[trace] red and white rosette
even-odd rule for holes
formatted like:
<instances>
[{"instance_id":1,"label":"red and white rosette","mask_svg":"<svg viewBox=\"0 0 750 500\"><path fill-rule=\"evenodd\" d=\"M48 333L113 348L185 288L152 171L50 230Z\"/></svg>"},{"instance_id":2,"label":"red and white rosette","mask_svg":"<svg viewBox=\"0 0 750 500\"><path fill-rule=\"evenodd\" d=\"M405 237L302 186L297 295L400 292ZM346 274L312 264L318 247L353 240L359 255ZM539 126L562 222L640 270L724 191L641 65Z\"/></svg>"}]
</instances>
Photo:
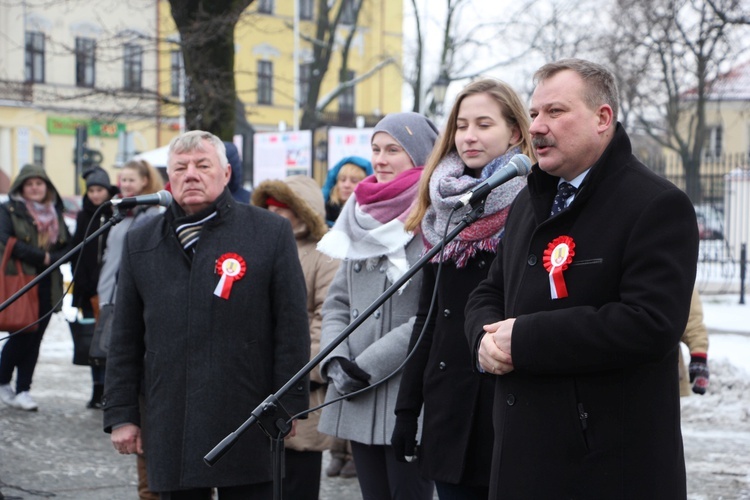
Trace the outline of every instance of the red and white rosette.
<instances>
[{"instance_id":1,"label":"red and white rosette","mask_svg":"<svg viewBox=\"0 0 750 500\"><path fill-rule=\"evenodd\" d=\"M557 299L564 298L568 296L567 288L564 280L563 273L568 267L573 260L575 244L572 238L568 236L560 236L550 242L544 252L543 259L544 265L549 274L549 279L551 295L551 299Z\"/></svg>"},{"instance_id":2,"label":"red and white rosette","mask_svg":"<svg viewBox=\"0 0 750 500\"><path fill-rule=\"evenodd\" d=\"M228 299L232 288L233 282L239 280L245 275L246 269L246 262L242 257L234 253L225 253L217 260L216 271L221 277L214 291L214 295L224 299Z\"/></svg>"}]
</instances>

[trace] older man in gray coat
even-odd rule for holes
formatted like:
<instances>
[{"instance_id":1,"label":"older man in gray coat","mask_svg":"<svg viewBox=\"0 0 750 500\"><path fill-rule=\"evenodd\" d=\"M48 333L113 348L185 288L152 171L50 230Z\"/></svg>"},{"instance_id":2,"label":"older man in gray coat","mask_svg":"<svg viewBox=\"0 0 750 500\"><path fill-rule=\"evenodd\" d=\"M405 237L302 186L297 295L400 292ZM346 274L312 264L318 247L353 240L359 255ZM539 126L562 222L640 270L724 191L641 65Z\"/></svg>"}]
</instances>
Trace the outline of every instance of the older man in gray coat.
<instances>
[{"instance_id":1,"label":"older man in gray coat","mask_svg":"<svg viewBox=\"0 0 750 500\"><path fill-rule=\"evenodd\" d=\"M175 201L165 214L130 232L126 238L118 284L115 317L107 369L104 404L104 431L111 432L113 445L121 454L146 453L150 490L159 492L162 499L210 499L212 487L218 488L219 499L264 499L272 497L272 461L267 437L257 427L251 428L213 468L206 465L202 458L227 435L238 428L265 398L284 384L309 360L309 340L305 285L289 221L264 210L235 202L226 186L231 175L223 143L211 134L195 130L173 139L169 149L168 173ZM281 400L290 415L307 409L308 384L301 384Z\"/></svg>"}]
</instances>

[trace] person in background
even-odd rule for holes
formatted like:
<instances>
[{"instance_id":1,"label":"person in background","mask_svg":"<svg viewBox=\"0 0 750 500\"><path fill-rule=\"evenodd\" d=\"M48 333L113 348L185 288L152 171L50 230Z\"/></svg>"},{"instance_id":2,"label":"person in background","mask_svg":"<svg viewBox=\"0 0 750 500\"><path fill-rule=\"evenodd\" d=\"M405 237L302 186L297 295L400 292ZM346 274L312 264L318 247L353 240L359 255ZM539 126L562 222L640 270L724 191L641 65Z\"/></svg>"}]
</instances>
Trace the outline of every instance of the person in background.
<instances>
[{"instance_id":1,"label":"person in background","mask_svg":"<svg viewBox=\"0 0 750 500\"><path fill-rule=\"evenodd\" d=\"M307 307L311 344L311 358L319 354L322 316L321 311L330 284L339 266L339 260L328 257L317 250L316 245L328 230L324 217L325 213L322 193L318 185L312 178L302 175L296 175L279 180L268 180L261 183L252 193L252 204L269 210L289 220L296 239L298 255L305 278L307 295ZM319 494L322 459L322 452L330 446L331 437L317 431L321 410L316 410L298 423L295 437L288 439L285 444L285 477L283 483L283 493L286 498L304 500L318 500ZM322 404L325 397L325 385L317 366L310 374L310 408Z\"/></svg>"},{"instance_id":2,"label":"person in background","mask_svg":"<svg viewBox=\"0 0 750 500\"><path fill-rule=\"evenodd\" d=\"M71 257L71 267L74 280L72 305L80 310L82 318L94 322L98 317L99 307L97 291L98 280L109 229L107 229L98 236L96 240L91 241L82 248L80 259L78 255ZM99 207L119 192L118 188L110 183L109 175L103 168L96 166L83 173L87 191L82 198L82 209L77 213L76 230L72 240L73 248L83 242L85 237L94 233L112 216L112 206L102 207L99 219L91 220ZM92 409L100 409L104 385L104 365L91 364L92 384L92 396L86 407Z\"/></svg>"},{"instance_id":3,"label":"person in background","mask_svg":"<svg viewBox=\"0 0 750 500\"><path fill-rule=\"evenodd\" d=\"M709 385L709 370L707 362L707 353L709 344L708 333L703 318L703 309L700 296L696 287L693 291L687 326L681 338L682 342L687 345L691 358L687 370L682 355L682 348L679 352L679 364L680 396L689 396L692 392L700 395L704 395Z\"/></svg>"},{"instance_id":4,"label":"person in background","mask_svg":"<svg viewBox=\"0 0 750 500\"><path fill-rule=\"evenodd\" d=\"M439 497L451 499L486 499L489 492L490 464L492 456L492 416L494 376L476 373L471 364L471 354L463 330L466 300L471 292L486 276L496 251L512 201L526 183L524 177L518 177L493 190L485 200L483 216L445 246L443 253L444 262L437 291L437 301L431 316L427 317L436 282L440 253L424 268L419 307L409 346L417 350L404 369L399 389L392 443L397 459L405 462L407 456L417 456L422 477L434 480ZM459 93L447 119L446 128L426 166L420 183L417 201L404 226L410 231L420 230L426 249L441 243L452 208L461 196L473 189L507 164L515 154L533 155L528 128L528 114L520 98L509 85L495 79L482 79L470 83ZM471 208L465 207L453 215L451 230ZM420 412L423 420L419 453L415 452ZM424 338L416 343L426 323Z\"/></svg>"},{"instance_id":5,"label":"person in background","mask_svg":"<svg viewBox=\"0 0 750 500\"><path fill-rule=\"evenodd\" d=\"M232 142L224 142L227 157L232 171L228 186L233 198L237 201L246 204L250 204L250 192L243 187L243 166L238 149Z\"/></svg>"},{"instance_id":6,"label":"person in background","mask_svg":"<svg viewBox=\"0 0 750 500\"><path fill-rule=\"evenodd\" d=\"M167 210L126 235L123 247L111 341L107 359L103 428L120 454L146 453L149 486L165 500L195 499L208 500L216 487L219 500L266 500L272 497L272 459L268 436L257 426L247 430L212 468L202 458L243 423L268 396L284 386L310 359L310 344L304 279L289 221L267 211L234 201L227 186L232 173L222 140L206 131L189 131L172 139L169 147L168 174L174 199ZM308 408L309 392L306 381L288 391L280 401L292 416ZM289 435L294 436L295 420Z\"/></svg>"},{"instance_id":7,"label":"person in background","mask_svg":"<svg viewBox=\"0 0 750 500\"><path fill-rule=\"evenodd\" d=\"M404 229L404 222L417 193L419 179L424 165L438 135L438 130L432 122L420 114L408 112L387 115L375 126L371 140L374 174L360 182L332 228L320 241L318 249L331 257L343 259L324 303L321 346L326 346L416 262L423 252L422 240ZM360 487L364 499L432 499L434 484L421 478L416 463L397 462L389 441L396 421L394 411L401 374L398 373L379 387L324 407L318 428L324 433L350 441ZM380 381L397 369L405 360L416 313L422 276L417 272L401 289L322 361L321 373L329 382L326 401L346 395Z\"/></svg>"},{"instance_id":8,"label":"person in background","mask_svg":"<svg viewBox=\"0 0 750 500\"><path fill-rule=\"evenodd\" d=\"M618 121L618 91L614 74L599 64L578 59L566 59L543 65L535 74L530 110L532 143L537 160L511 210L489 275L470 295L465 312L465 329L475 365L496 377L493 417L495 431L489 500L524 498L686 498L686 478L680 421L679 387L677 369L679 341L687 323L698 258L698 232L695 211L687 194L643 165L632 153L630 139Z\"/></svg>"},{"instance_id":9,"label":"person in background","mask_svg":"<svg viewBox=\"0 0 750 500\"><path fill-rule=\"evenodd\" d=\"M20 259L25 273L31 275L37 275L66 254L70 247L71 238L63 218L63 202L42 166L26 164L22 168L9 189L9 200L0 206L0 255L4 250L9 238L14 236L17 240L12 252L12 258ZM0 400L12 407L27 411L38 411L38 404L29 394L43 336L50 319L49 313L61 310L63 283L61 271L57 269L40 281L37 286L39 301L39 323L7 339L0 355ZM16 390L10 386L14 371L16 372Z\"/></svg>"},{"instance_id":10,"label":"person in background","mask_svg":"<svg viewBox=\"0 0 750 500\"><path fill-rule=\"evenodd\" d=\"M144 224L159 214L162 208L158 206L147 206L143 205L127 209L124 218L116 225L111 228L108 234L97 287L98 298L100 307L111 303L115 303L118 278L125 238L129 231ZM145 160L132 160L124 165L120 174L120 199L158 192L163 186L162 178L153 166ZM148 487L147 471L143 454L138 454L136 459L137 463L139 499L144 500L153 500L157 497Z\"/></svg>"},{"instance_id":11,"label":"person in background","mask_svg":"<svg viewBox=\"0 0 750 500\"><path fill-rule=\"evenodd\" d=\"M325 202L326 216L326 220L329 226L333 226L340 213L342 208L353 192L357 184L367 176L373 173L372 167L370 161L364 158L353 156L348 156L339 161L328 173L326 180L322 189Z\"/></svg>"},{"instance_id":12,"label":"person in background","mask_svg":"<svg viewBox=\"0 0 750 500\"><path fill-rule=\"evenodd\" d=\"M326 221L329 226L333 226L347 200L350 198L357 184L367 176L373 173L370 161L364 158L356 156L348 156L339 161L328 173L325 183L322 189L325 202ZM331 438L330 454L331 458L325 472L328 477L338 476L347 478L356 477L356 469L351 452L351 443L347 440L336 438Z\"/></svg>"}]
</instances>

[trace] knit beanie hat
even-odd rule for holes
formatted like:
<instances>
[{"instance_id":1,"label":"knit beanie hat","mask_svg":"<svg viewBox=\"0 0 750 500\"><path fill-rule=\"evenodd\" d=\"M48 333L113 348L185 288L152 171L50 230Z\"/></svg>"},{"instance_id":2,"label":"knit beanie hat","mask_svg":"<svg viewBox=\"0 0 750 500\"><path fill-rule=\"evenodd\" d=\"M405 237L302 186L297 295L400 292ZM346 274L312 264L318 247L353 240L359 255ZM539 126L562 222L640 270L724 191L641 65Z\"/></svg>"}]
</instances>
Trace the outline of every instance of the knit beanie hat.
<instances>
[{"instance_id":1,"label":"knit beanie hat","mask_svg":"<svg viewBox=\"0 0 750 500\"><path fill-rule=\"evenodd\" d=\"M102 167L95 166L83 173L82 175L86 182L86 187L87 189L92 186L100 186L105 188L113 195L120 191L119 189L111 185L108 173Z\"/></svg>"},{"instance_id":2,"label":"knit beanie hat","mask_svg":"<svg viewBox=\"0 0 750 500\"><path fill-rule=\"evenodd\" d=\"M373 129L373 138L377 132L386 132L399 142L411 159L415 167L424 166L436 140L439 132L434 123L421 114L413 112L403 112L386 115Z\"/></svg>"}]
</instances>

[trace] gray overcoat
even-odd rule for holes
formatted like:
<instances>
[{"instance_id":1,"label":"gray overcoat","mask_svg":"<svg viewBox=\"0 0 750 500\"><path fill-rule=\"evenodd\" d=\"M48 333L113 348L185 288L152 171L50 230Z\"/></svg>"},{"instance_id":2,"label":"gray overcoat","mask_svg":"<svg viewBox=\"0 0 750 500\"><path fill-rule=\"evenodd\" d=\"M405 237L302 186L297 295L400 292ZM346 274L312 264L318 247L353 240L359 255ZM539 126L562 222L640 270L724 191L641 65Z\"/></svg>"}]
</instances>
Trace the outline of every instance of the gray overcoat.
<instances>
[{"instance_id":1,"label":"gray overcoat","mask_svg":"<svg viewBox=\"0 0 750 500\"><path fill-rule=\"evenodd\" d=\"M329 355L321 364L321 373L326 376L327 363L333 357L345 357L356 362L364 371L371 375L370 384L379 381L396 369L404 360L407 354L412 328L415 320L423 273L419 270L401 292L397 292ZM400 372L381 387L348 400L338 402L324 408L320 419L319 430L327 434L369 445L389 445L395 422L395 408L401 376ZM332 342L357 316L374 302L391 284L386 275L387 259L381 258L379 263L369 270L365 261L347 260L342 263L330 287L322 312L323 318L321 340L321 348ZM406 255L410 266L420 259L423 249L421 237L414 237L406 247ZM326 401L339 396L333 384L329 384Z\"/></svg>"},{"instance_id":2,"label":"gray overcoat","mask_svg":"<svg viewBox=\"0 0 750 500\"><path fill-rule=\"evenodd\" d=\"M257 425L250 427L212 468L202 461L206 453L249 418L254 408L288 381L309 359L310 346L305 285L289 221L267 211L235 202L226 190L217 203L218 215L204 224L192 261L181 248L170 222L175 218L172 209L127 233L119 277L113 333L107 363L104 405L104 428L107 433L117 424L132 423L142 426L150 489L158 491L214 486L229 486L272 481L272 467L269 439ZM228 300L213 294L221 278L216 269L219 258L234 253L246 262L245 276L233 282ZM281 400L291 415L308 408L307 380ZM142 382L146 408L138 409Z\"/></svg>"}]
</instances>

